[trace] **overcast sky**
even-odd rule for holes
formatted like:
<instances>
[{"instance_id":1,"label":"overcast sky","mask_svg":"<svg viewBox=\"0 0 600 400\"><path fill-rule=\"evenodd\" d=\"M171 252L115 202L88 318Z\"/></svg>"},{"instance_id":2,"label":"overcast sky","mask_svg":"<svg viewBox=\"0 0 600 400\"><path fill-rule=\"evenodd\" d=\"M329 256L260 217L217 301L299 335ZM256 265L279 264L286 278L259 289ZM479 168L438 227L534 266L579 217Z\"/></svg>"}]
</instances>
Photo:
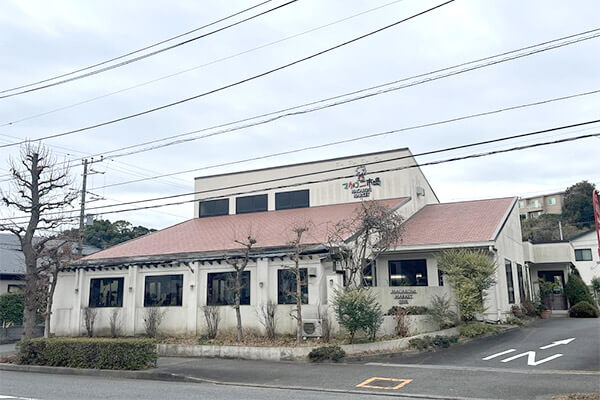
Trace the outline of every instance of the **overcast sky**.
<instances>
[{"instance_id":1,"label":"overcast sky","mask_svg":"<svg viewBox=\"0 0 600 400\"><path fill-rule=\"evenodd\" d=\"M93 190L99 186L222 163L552 98L600 89L600 37L543 53L323 110L221 135L94 164L93 169L106 173L89 176L88 189L108 199L103 204L193 191L193 176L287 164L406 147L413 153L600 118L599 94L311 151L178 175L173 177ZM105 127L45 141L61 160L92 154L176 134L201 129L345 93L600 27L600 4L596 1L502 1L458 0L439 9L352 44L265 77L181 105ZM191 71L79 105L0 127L0 143L49 135L120 117L198 94L291 62L437 5L443 1L411 0L332 1L322 0L300 0L274 12L194 42L129 65L66 84L0 100L0 125L82 102L187 69ZM111 1L5 0L0 15L0 91L82 68L174 36L258 3L247 1ZM562 190L580 180L600 183L599 160L600 138L596 138L423 168L441 201L524 195ZM104 216L110 219L125 219L148 227L162 228L193 217L192 204ZM421 158L425 161L600 131L600 126L577 129ZM368 13L234 57L230 56L376 8ZM0 175L6 174L8 157L16 154L17 147L0 149ZM264 10L285 1L274 0L257 10ZM81 168L75 163L72 174L80 180Z\"/></svg>"}]
</instances>

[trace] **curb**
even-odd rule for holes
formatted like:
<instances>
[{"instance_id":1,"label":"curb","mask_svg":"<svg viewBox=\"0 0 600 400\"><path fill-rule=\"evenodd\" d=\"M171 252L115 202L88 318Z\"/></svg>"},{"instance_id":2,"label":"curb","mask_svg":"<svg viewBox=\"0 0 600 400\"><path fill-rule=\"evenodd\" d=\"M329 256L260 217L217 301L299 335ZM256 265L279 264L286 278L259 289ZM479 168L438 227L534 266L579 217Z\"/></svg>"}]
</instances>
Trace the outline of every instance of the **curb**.
<instances>
[{"instance_id":1,"label":"curb","mask_svg":"<svg viewBox=\"0 0 600 400\"><path fill-rule=\"evenodd\" d=\"M160 372L89 369L83 369L64 367L56 367L0 363L0 370L7 371L37 373L45 373L63 375L72 375L124 379L152 380L156 381L177 382L183 382L201 384L210 384L217 385L269 389L332 393L341 394L357 394L364 395L393 397L400 400L405 399L462 400L495 400L493 399L487 399L464 397L456 397L403 393L403 394L379 391L368 391L294 386L289 386L248 383L225 382L187 376L170 373Z\"/></svg>"}]
</instances>

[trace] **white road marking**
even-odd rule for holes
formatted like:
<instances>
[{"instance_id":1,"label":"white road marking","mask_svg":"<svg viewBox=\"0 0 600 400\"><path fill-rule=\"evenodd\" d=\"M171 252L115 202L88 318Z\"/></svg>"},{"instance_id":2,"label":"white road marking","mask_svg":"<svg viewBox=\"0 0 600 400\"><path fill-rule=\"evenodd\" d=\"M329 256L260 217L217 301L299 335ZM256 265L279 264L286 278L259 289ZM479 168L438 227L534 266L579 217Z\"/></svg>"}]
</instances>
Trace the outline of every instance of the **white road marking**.
<instances>
[{"instance_id":1,"label":"white road marking","mask_svg":"<svg viewBox=\"0 0 600 400\"><path fill-rule=\"evenodd\" d=\"M8 395L1 395L0 393L0 399L4 399L21 400L37 400L37 399L21 397L14 396Z\"/></svg>"},{"instance_id":2,"label":"white road marking","mask_svg":"<svg viewBox=\"0 0 600 400\"><path fill-rule=\"evenodd\" d=\"M570 338L568 339L561 340L559 341L555 341L551 344L544 346L540 347L542 350L554 347L560 345L565 345L575 340L575 338Z\"/></svg>"},{"instance_id":3,"label":"white road marking","mask_svg":"<svg viewBox=\"0 0 600 400\"><path fill-rule=\"evenodd\" d=\"M500 356L514 352L517 349L510 349L505 351L491 355L484 358L481 359L486 361Z\"/></svg>"},{"instance_id":4,"label":"white road marking","mask_svg":"<svg viewBox=\"0 0 600 400\"><path fill-rule=\"evenodd\" d=\"M563 354L556 354L554 355L538 361L535 360L536 352L534 351L527 351L529 352L522 353L508 358L500 361L504 363L509 362L521 357L526 356L528 357L528 362L527 362L529 366L536 366L541 364L563 356Z\"/></svg>"}]
</instances>

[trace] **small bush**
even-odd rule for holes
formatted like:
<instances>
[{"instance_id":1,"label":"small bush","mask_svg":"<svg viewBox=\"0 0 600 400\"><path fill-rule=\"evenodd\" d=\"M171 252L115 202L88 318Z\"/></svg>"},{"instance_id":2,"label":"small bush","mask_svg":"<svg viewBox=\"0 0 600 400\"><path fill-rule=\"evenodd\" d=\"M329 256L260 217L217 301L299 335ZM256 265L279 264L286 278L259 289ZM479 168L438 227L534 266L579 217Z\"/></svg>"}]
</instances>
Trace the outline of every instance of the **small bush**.
<instances>
[{"instance_id":1,"label":"small bush","mask_svg":"<svg viewBox=\"0 0 600 400\"><path fill-rule=\"evenodd\" d=\"M436 295L433 296L430 309L428 311L429 318L435 323L439 324L440 328L444 329L452 327L456 325L457 318L458 318L455 312L451 310L451 303L446 295L440 296Z\"/></svg>"},{"instance_id":2,"label":"small bush","mask_svg":"<svg viewBox=\"0 0 600 400\"><path fill-rule=\"evenodd\" d=\"M570 308L569 312L569 316L575 318L598 318L599 312L597 308L591 304L587 302L581 301Z\"/></svg>"},{"instance_id":3,"label":"small bush","mask_svg":"<svg viewBox=\"0 0 600 400\"><path fill-rule=\"evenodd\" d=\"M94 330L94 326L97 315L97 310L94 308L85 307L83 310L83 321L88 337L93 337Z\"/></svg>"},{"instance_id":4,"label":"small bush","mask_svg":"<svg viewBox=\"0 0 600 400\"><path fill-rule=\"evenodd\" d=\"M401 307L395 307L396 314L394 315L394 319L396 323L395 330L396 335L400 337L405 337L409 336L410 328L410 324L407 318L407 314L406 310Z\"/></svg>"},{"instance_id":5,"label":"small bush","mask_svg":"<svg viewBox=\"0 0 600 400\"><path fill-rule=\"evenodd\" d=\"M510 325L524 326L523 325L524 323L521 318L518 318L514 316L508 316L506 320L506 323Z\"/></svg>"},{"instance_id":6,"label":"small bush","mask_svg":"<svg viewBox=\"0 0 600 400\"><path fill-rule=\"evenodd\" d=\"M418 338L414 338L409 341L409 345L413 348L420 350L433 349L440 347L445 348L449 347L452 344L458 342L458 336L445 336L437 335L433 337L427 336Z\"/></svg>"},{"instance_id":7,"label":"small bush","mask_svg":"<svg viewBox=\"0 0 600 400\"><path fill-rule=\"evenodd\" d=\"M485 334L489 333L498 332L498 327L489 324L478 322L471 322L460 326L459 329L460 336L471 338Z\"/></svg>"},{"instance_id":8,"label":"small bush","mask_svg":"<svg viewBox=\"0 0 600 400\"><path fill-rule=\"evenodd\" d=\"M429 309L427 307L421 306L409 306L405 307L399 306L393 306L387 311L386 315L392 316L396 315L397 311L401 309L405 311L406 315L424 315L428 314Z\"/></svg>"},{"instance_id":9,"label":"small bush","mask_svg":"<svg viewBox=\"0 0 600 400\"><path fill-rule=\"evenodd\" d=\"M82 368L129 370L136 370L155 366L158 358L155 341L147 339L110 339L88 338L59 338L45 339L41 338L21 341L18 345L19 349L18 360L19 364L34 365L41 365Z\"/></svg>"},{"instance_id":10,"label":"small bush","mask_svg":"<svg viewBox=\"0 0 600 400\"><path fill-rule=\"evenodd\" d=\"M524 318L526 313L525 314L525 310L519 305L512 305L511 308L511 312L515 318Z\"/></svg>"},{"instance_id":11,"label":"small bush","mask_svg":"<svg viewBox=\"0 0 600 400\"><path fill-rule=\"evenodd\" d=\"M339 324L347 330L350 336L350 343L352 343L356 332L361 330L367 333L368 337L373 341L379 328L383 322L383 314L375 296L367 288L347 288L340 290L335 290L332 305Z\"/></svg>"},{"instance_id":12,"label":"small bush","mask_svg":"<svg viewBox=\"0 0 600 400\"><path fill-rule=\"evenodd\" d=\"M207 327L207 338L211 340L216 338L218 333L221 315L220 317L220 308L215 305L206 305L202 307L202 308L206 323Z\"/></svg>"},{"instance_id":13,"label":"small bush","mask_svg":"<svg viewBox=\"0 0 600 400\"><path fill-rule=\"evenodd\" d=\"M323 361L330 360L337 362L344 358L346 355L345 351L339 346L322 346L314 349L309 353L308 357L311 362L319 362Z\"/></svg>"},{"instance_id":14,"label":"small bush","mask_svg":"<svg viewBox=\"0 0 600 400\"><path fill-rule=\"evenodd\" d=\"M23 320L23 314L24 306L22 293L8 293L0 295L0 325L3 327L8 327L16 325L21 325Z\"/></svg>"},{"instance_id":15,"label":"small bush","mask_svg":"<svg viewBox=\"0 0 600 400\"><path fill-rule=\"evenodd\" d=\"M109 320L111 335L112 338L116 338L120 336L121 336L122 330L122 326L120 316L120 308L114 308L111 313Z\"/></svg>"},{"instance_id":16,"label":"small bush","mask_svg":"<svg viewBox=\"0 0 600 400\"><path fill-rule=\"evenodd\" d=\"M583 301L594 305L594 301L588 288L580 276L574 273L570 273L568 276L568 281L565 287L565 293L570 305L575 305Z\"/></svg>"},{"instance_id":17,"label":"small bush","mask_svg":"<svg viewBox=\"0 0 600 400\"><path fill-rule=\"evenodd\" d=\"M529 300L524 300L521 302L521 306L525 315L529 316L530 317L534 317L538 315L538 305L537 305L533 302Z\"/></svg>"},{"instance_id":18,"label":"small bush","mask_svg":"<svg viewBox=\"0 0 600 400\"><path fill-rule=\"evenodd\" d=\"M145 309L144 318L144 325L146 334L148 337L155 338L158 334L158 329L162 321L164 315L164 311L163 311L157 307L150 307Z\"/></svg>"}]
</instances>

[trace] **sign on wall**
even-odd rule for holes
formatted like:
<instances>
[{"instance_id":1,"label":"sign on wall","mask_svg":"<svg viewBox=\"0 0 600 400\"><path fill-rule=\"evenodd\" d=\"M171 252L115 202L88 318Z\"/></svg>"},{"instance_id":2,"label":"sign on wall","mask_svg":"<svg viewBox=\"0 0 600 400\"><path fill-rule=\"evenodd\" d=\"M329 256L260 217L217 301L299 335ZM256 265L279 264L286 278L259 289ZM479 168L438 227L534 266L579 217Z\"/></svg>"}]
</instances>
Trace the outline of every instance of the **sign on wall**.
<instances>
[{"instance_id":1,"label":"sign on wall","mask_svg":"<svg viewBox=\"0 0 600 400\"><path fill-rule=\"evenodd\" d=\"M411 300L413 300L414 296L418 292L414 289L392 289L391 294L397 302L397 304L402 305L407 305L409 304Z\"/></svg>"},{"instance_id":2,"label":"sign on wall","mask_svg":"<svg viewBox=\"0 0 600 400\"><path fill-rule=\"evenodd\" d=\"M367 171L366 166L362 165L356 168L356 175L357 179L341 184L345 190L350 190L354 198L361 198L370 197L372 190L372 186L381 186L381 180L379 177L371 178L366 178Z\"/></svg>"}]
</instances>

